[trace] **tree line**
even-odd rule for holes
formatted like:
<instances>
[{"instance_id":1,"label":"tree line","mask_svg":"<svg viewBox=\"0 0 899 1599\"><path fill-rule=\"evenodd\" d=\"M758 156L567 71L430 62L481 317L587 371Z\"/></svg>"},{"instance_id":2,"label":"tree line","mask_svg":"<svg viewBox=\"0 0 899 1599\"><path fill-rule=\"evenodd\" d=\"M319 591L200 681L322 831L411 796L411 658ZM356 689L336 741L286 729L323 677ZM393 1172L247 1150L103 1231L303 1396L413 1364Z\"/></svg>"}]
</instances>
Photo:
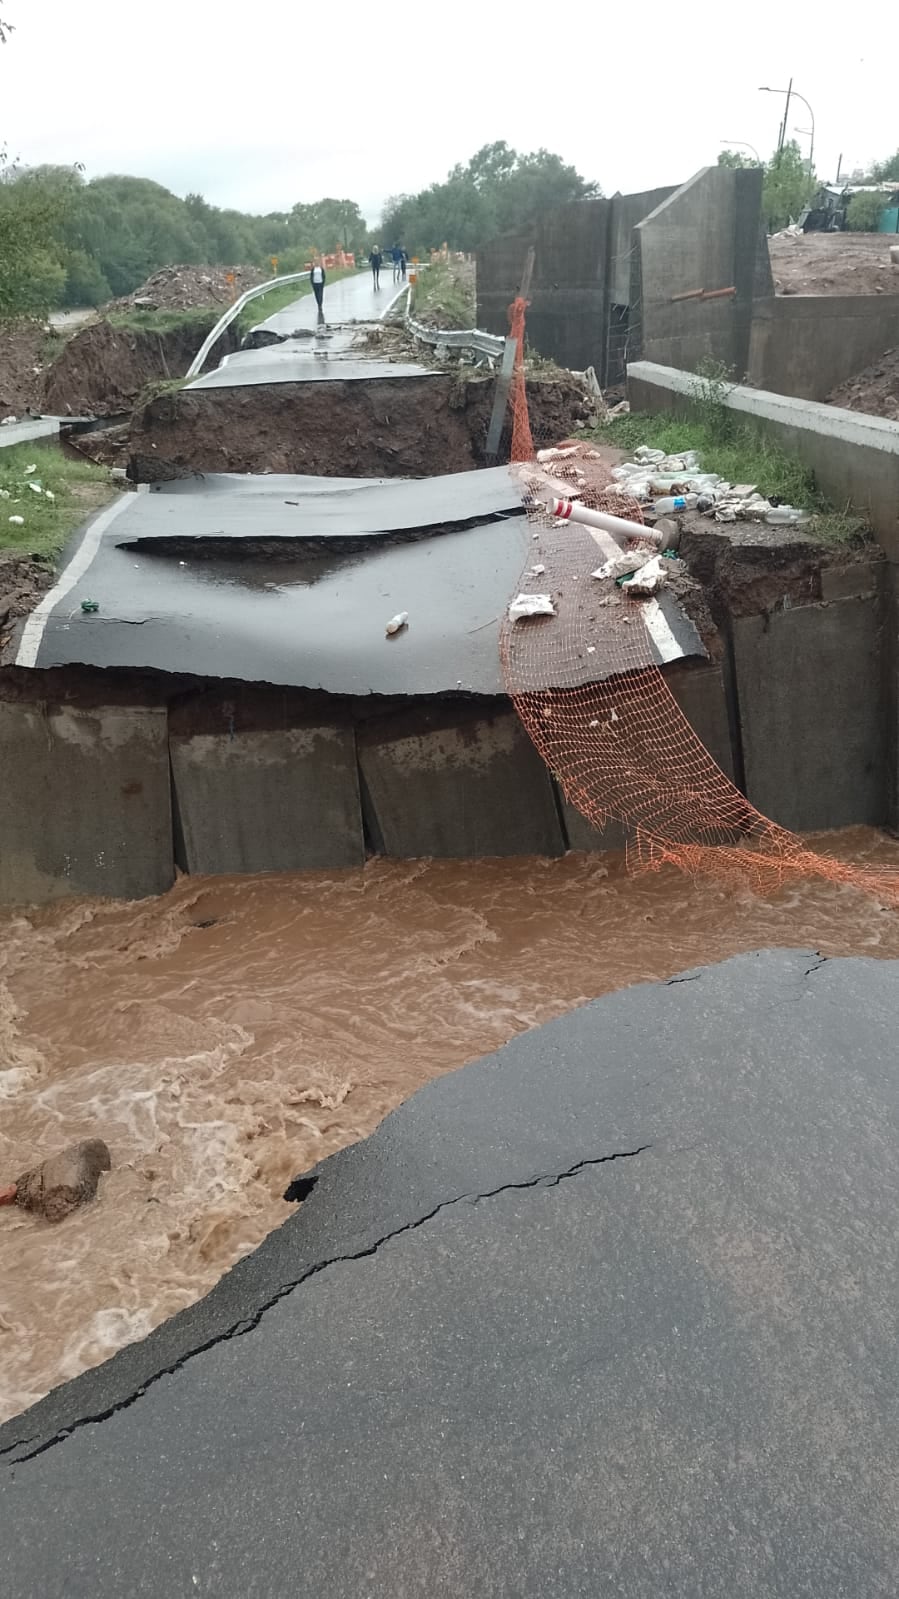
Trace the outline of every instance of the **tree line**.
<instances>
[{"instance_id":1,"label":"tree line","mask_svg":"<svg viewBox=\"0 0 899 1599\"><path fill-rule=\"evenodd\" d=\"M443 182L435 183L414 195L398 194L387 200L382 225L382 244L402 243L409 254L423 254L446 243L452 250L473 251L497 234L527 230L539 213L573 200L595 197L603 193L597 183L586 180L559 156L543 148L531 153L520 153L501 140L482 147L467 163L454 166Z\"/></svg>"},{"instance_id":2,"label":"tree line","mask_svg":"<svg viewBox=\"0 0 899 1599\"><path fill-rule=\"evenodd\" d=\"M761 168L764 173L762 211L770 232L778 230L797 220L819 187L819 180L802 154L797 141L788 141L766 162L747 157L740 151L729 149L718 154L718 165L733 168ZM887 192L891 186L899 187L899 150L893 156L874 164L862 181L866 184L883 184L884 192L853 195L847 209L847 228L852 231L877 231Z\"/></svg>"},{"instance_id":3,"label":"tree line","mask_svg":"<svg viewBox=\"0 0 899 1599\"><path fill-rule=\"evenodd\" d=\"M374 240L387 248L400 241L411 256L448 244L453 250L473 250L495 234L527 227L542 209L601 192L556 155L544 150L522 155L501 141L484 147L464 165L456 165L445 180L414 195L397 196L388 201L380 228L370 232L355 200L329 198L258 216L215 206L196 193L182 199L155 181L126 175L103 176L87 181L80 167L22 167L6 162L0 151L0 317L43 314L55 307L97 305L131 292L164 264L256 265L266 269L273 255L281 272L302 270L314 252L331 253L341 247L365 258Z\"/></svg>"},{"instance_id":4,"label":"tree line","mask_svg":"<svg viewBox=\"0 0 899 1599\"><path fill-rule=\"evenodd\" d=\"M158 183L142 178L112 175L86 181L78 168L51 166L24 168L3 164L0 156L0 316L39 314L63 305L96 305L131 292L156 270L167 264L257 265L266 268L274 255L282 272L302 270L314 250L330 253L339 247L358 252L366 249L367 228L356 201L326 198L313 204L297 204L287 211L256 215L215 207L197 193L180 198Z\"/></svg>"}]
</instances>

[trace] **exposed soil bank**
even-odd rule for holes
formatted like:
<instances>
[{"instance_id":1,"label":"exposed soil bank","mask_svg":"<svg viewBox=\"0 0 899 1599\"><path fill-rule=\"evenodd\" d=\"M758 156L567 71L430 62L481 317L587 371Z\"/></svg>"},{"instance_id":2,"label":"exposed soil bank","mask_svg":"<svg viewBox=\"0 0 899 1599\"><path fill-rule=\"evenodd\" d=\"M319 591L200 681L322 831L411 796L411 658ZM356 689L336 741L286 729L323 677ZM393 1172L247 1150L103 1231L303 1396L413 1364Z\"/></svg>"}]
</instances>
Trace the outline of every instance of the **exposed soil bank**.
<instances>
[{"instance_id":1,"label":"exposed soil bank","mask_svg":"<svg viewBox=\"0 0 899 1599\"><path fill-rule=\"evenodd\" d=\"M320 474L336 476L421 476L470 470L484 463L487 432L495 389L495 377L463 379L453 373L416 379L302 383L206 390L184 390L160 395L137 409L132 422L130 476L141 482L165 480L202 472L260 472ZM590 414L588 397L574 378L528 382L528 401L535 440L560 440ZM508 456L508 429L503 448Z\"/></svg>"},{"instance_id":2,"label":"exposed soil bank","mask_svg":"<svg viewBox=\"0 0 899 1599\"><path fill-rule=\"evenodd\" d=\"M825 543L796 527L768 527L756 522L723 526L695 512L683 517L679 553L692 577L700 584L711 615L720 626L732 618L759 615L854 595L878 592L885 564L884 552L875 542L858 539L850 543Z\"/></svg>"},{"instance_id":3,"label":"exposed soil bank","mask_svg":"<svg viewBox=\"0 0 899 1599\"><path fill-rule=\"evenodd\" d=\"M0 656L7 644L16 621L32 612L53 583L55 574L52 564L34 559L29 555L12 551L0 551ZM4 674L0 671L0 682Z\"/></svg>"},{"instance_id":4,"label":"exposed soil bank","mask_svg":"<svg viewBox=\"0 0 899 1599\"><path fill-rule=\"evenodd\" d=\"M769 238L769 251L776 292L780 294L831 295L899 293L899 270L891 267L889 245L896 242L895 236L880 234L838 233L834 234L811 233L798 236L783 234Z\"/></svg>"},{"instance_id":5,"label":"exposed soil bank","mask_svg":"<svg viewBox=\"0 0 899 1599\"><path fill-rule=\"evenodd\" d=\"M199 313L196 319L166 333L125 329L105 321L94 323L72 336L46 375L43 392L43 410L54 415L116 416L130 410L147 384L183 377L215 319L215 313ZM214 351L214 364L224 354L237 347L236 336L229 330Z\"/></svg>"},{"instance_id":6,"label":"exposed soil bank","mask_svg":"<svg viewBox=\"0 0 899 1599\"><path fill-rule=\"evenodd\" d=\"M883 355L832 391L827 398L828 404L859 411L899 422L899 349L888 349Z\"/></svg>"}]
</instances>

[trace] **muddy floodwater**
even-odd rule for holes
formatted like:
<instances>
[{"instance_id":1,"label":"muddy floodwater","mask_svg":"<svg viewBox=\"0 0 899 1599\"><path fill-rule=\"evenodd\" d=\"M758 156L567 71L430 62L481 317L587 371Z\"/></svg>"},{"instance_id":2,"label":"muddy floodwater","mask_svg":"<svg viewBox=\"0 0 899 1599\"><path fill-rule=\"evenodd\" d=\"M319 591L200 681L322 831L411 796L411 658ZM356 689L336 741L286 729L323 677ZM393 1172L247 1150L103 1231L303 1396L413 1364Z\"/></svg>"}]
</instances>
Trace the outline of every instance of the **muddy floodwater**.
<instances>
[{"instance_id":1,"label":"muddy floodwater","mask_svg":"<svg viewBox=\"0 0 899 1599\"><path fill-rule=\"evenodd\" d=\"M164 898L135 905L78 901L0 921L0 1185L69 1141L101 1135L111 1147L113 1166L96 1203L54 1227L14 1209L0 1210L0 1417L8 1417L206 1293L224 1271L292 1212L281 1196L290 1178L342 1146L371 1132L384 1115L420 1086L592 997L761 946L810 946L826 954L899 957L899 916L851 889L800 881L770 903L676 873L630 876L621 858L572 855L558 861L371 862L364 870L232 879L185 878ZM854 830L828 838L825 847L849 860L899 864L899 845L873 831Z\"/></svg>"}]
</instances>

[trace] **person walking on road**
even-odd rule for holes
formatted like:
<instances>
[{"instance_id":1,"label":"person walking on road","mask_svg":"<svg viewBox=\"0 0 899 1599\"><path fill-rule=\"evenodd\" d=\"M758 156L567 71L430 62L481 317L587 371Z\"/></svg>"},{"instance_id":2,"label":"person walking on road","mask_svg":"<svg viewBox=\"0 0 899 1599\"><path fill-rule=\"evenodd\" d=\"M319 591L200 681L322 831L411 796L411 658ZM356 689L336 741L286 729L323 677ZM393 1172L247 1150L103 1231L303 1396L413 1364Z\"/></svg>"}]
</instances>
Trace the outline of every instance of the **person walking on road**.
<instances>
[{"instance_id":1,"label":"person walking on road","mask_svg":"<svg viewBox=\"0 0 899 1599\"><path fill-rule=\"evenodd\" d=\"M379 246L375 245L372 250L369 257L369 263L371 267L373 276L373 287L375 291L379 291L380 287L380 271L383 257Z\"/></svg>"},{"instance_id":2,"label":"person walking on road","mask_svg":"<svg viewBox=\"0 0 899 1599\"><path fill-rule=\"evenodd\" d=\"M317 257L313 261L310 277L313 292L318 308L318 315L317 320L319 325L324 325L323 302L323 297L326 279L325 269L321 258Z\"/></svg>"},{"instance_id":3,"label":"person walking on road","mask_svg":"<svg viewBox=\"0 0 899 1599\"><path fill-rule=\"evenodd\" d=\"M401 273L401 263L404 252L399 244L395 244L392 251L393 275L393 279L394 285L400 281Z\"/></svg>"}]
</instances>

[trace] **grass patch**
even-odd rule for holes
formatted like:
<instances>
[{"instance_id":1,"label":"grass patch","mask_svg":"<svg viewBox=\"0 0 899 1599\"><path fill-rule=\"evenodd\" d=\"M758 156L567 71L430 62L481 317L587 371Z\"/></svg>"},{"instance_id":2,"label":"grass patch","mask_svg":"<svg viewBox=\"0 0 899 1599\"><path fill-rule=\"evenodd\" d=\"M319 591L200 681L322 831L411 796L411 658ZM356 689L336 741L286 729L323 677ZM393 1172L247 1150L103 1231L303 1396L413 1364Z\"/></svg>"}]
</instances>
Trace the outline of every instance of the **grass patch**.
<instances>
[{"instance_id":1,"label":"grass patch","mask_svg":"<svg viewBox=\"0 0 899 1599\"><path fill-rule=\"evenodd\" d=\"M631 452L642 444L676 455L691 449L697 452L703 470L716 473L729 482L753 484L765 495L813 512L813 519L802 527L826 542L850 542L871 537L864 517L847 509L838 511L817 488L813 473L765 437L725 413L726 425L715 415L681 419L668 415L632 415L618 418L592 432L593 437Z\"/></svg>"},{"instance_id":2,"label":"grass patch","mask_svg":"<svg viewBox=\"0 0 899 1599\"><path fill-rule=\"evenodd\" d=\"M417 320L445 331L474 329L476 323L476 308L474 280L471 274L465 275L457 269L455 264L437 261L419 273L414 292L413 316ZM385 260L385 272L389 267Z\"/></svg>"},{"instance_id":3,"label":"grass patch","mask_svg":"<svg viewBox=\"0 0 899 1599\"><path fill-rule=\"evenodd\" d=\"M237 320L239 332L245 334L273 315L285 309L292 303L312 293L311 283L306 280L293 283L277 284L263 295L256 297L243 308ZM358 268L342 268L326 269L326 280L324 300L325 312L327 316L328 286L343 278L356 275Z\"/></svg>"},{"instance_id":4,"label":"grass patch","mask_svg":"<svg viewBox=\"0 0 899 1599\"><path fill-rule=\"evenodd\" d=\"M131 332L150 332L162 335L183 330L191 329L204 334L211 330L223 312L224 307L214 307L207 309L174 310L159 309L155 310L137 308L106 313L103 319L116 328Z\"/></svg>"},{"instance_id":5,"label":"grass patch","mask_svg":"<svg viewBox=\"0 0 899 1599\"><path fill-rule=\"evenodd\" d=\"M116 491L108 470L89 462L70 459L55 445L41 442L22 444L0 449L0 523L0 549L51 561L58 556L70 534L91 512L111 499ZM10 516L21 516L25 520L21 526L9 521ZM41 486L41 494L35 493L30 484ZM35 471L28 473L26 468L35 465Z\"/></svg>"}]
</instances>

